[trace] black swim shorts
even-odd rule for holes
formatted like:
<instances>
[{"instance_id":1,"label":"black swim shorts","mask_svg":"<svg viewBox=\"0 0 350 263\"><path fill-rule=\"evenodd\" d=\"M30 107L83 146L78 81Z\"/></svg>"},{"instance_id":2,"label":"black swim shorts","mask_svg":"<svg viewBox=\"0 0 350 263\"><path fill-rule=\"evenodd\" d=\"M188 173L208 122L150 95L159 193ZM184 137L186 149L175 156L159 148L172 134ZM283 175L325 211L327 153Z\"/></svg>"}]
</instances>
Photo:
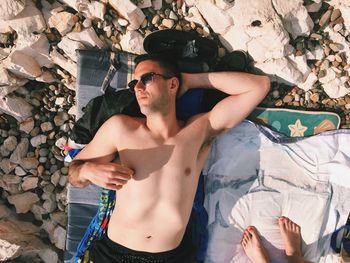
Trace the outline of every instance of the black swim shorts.
<instances>
[{"instance_id":1,"label":"black swim shorts","mask_svg":"<svg viewBox=\"0 0 350 263\"><path fill-rule=\"evenodd\" d=\"M172 250L163 252L153 253L140 251L136 251L123 246L110 240L106 234L99 240L94 243L91 249L91 258L94 263L191 263L195 262L195 251L189 234L186 233L180 245L176 248Z\"/></svg>"}]
</instances>

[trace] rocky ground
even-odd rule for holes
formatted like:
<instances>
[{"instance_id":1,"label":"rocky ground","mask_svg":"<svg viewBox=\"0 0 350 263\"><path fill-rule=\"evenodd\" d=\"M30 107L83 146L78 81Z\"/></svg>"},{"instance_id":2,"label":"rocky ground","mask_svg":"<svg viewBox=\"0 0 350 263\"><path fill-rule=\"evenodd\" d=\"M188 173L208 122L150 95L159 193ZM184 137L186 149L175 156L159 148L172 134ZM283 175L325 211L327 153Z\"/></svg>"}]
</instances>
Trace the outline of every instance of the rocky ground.
<instances>
[{"instance_id":1,"label":"rocky ground","mask_svg":"<svg viewBox=\"0 0 350 263\"><path fill-rule=\"evenodd\" d=\"M349 57L350 4L340 0L321 1L301 0L286 1L220 0L213 1L175 0L132 1L128 0L68 0L64 1L46 0L3 0L0 9L0 180L0 261L8 260L12 262L62 262L67 223L67 202L66 192L68 167L64 162L65 146L74 122L75 106L76 56L74 50L78 48L106 48L114 51L120 49L135 53L143 53L142 38L152 31L170 28L181 30L195 30L204 37L215 39L220 57L233 50L242 49L248 52L254 60L255 67L269 75L273 81L271 90L261 106L320 110L336 112L341 116L341 128L350 128Z\"/></svg>"}]
</instances>

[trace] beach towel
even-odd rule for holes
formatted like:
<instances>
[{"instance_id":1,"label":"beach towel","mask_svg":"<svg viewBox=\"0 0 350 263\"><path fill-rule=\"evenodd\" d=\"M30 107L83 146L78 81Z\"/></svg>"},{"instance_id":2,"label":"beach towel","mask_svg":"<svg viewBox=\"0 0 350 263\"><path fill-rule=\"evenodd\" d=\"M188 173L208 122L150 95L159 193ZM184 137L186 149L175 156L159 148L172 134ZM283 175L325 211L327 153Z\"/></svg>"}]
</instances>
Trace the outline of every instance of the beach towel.
<instances>
[{"instance_id":1,"label":"beach towel","mask_svg":"<svg viewBox=\"0 0 350 263\"><path fill-rule=\"evenodd\" d=\"M208 213L208 227L209 237L205 263L249 262L240 244L243 230L250 225L254 225L261 234L263 244L267 249L272 261L281 263L287 262L283 250L283 244L276 220L280 216L286 216L301 226L301 232L303 240L302 251L305 258L314 262L336 262L336 254L330 246L332 233L344 224L350 210L350 139L350 130L343 129L324 132L318 135L305 138L294 138L283 135L265 127L245 120L238 126L216 139L202 173L205 177L205 200L204 205Z\"/></svg>"}]
</instances>

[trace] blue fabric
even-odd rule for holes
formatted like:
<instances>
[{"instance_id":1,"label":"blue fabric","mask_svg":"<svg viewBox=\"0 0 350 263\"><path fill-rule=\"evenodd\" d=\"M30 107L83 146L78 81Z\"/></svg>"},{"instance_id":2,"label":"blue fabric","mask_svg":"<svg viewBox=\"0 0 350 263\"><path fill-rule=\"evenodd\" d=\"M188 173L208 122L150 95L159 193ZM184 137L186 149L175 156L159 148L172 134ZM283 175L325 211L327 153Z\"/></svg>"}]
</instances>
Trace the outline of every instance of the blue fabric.
<instances>
[{"instance_id":1,"label":"blue fabric","mask_svg":"<svg viewBox=\"0 0 350 263\"><path fill-rule=\"evenodd\" d=\"M176 114L178 119L182 120L186 120L191 117L201 112L202 101L203 97L203 89L192 89L188 91L185 94L176 100Z\"/></svg>"},{"instance_id":2,"label":"blue fabric","mask_svg":"<svg viewBox=\"0 0 350 263\"><path fill-rule=\"evenodd\" d=\"M350 239L348 238L342 238L340 243L338 247L337 244L337 238L340 231L344 229L349 231L350 229L350 225L345 225L339 228L335 231L333 233L331 237L331 247L336 253L340 253L341 249L341 244L343 244L343 247L347 253L350 253Z\"/></svg>"}]
</instances>

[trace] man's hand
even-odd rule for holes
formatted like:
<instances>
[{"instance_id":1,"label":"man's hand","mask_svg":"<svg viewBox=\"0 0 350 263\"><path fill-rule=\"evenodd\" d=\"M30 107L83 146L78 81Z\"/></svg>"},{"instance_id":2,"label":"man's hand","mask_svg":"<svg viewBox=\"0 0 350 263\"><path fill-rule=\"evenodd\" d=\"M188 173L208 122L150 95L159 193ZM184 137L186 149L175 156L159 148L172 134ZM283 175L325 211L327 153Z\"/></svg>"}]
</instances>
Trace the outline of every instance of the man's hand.
<instances>
[{"instance_id":1,"label":"man's hand","mask_svg":"<svg viewBox=\"0 0 350 263\"><path fill-rule=\"evenodd\" d=\"M109 163L105 164L92 162L85 162L82 167L81 173L85 179L94 184L107 189L114 190L118 190L122 188L132 177L134 175L134 171L127 167L114 163Z\"/></svg>"}]
</instances>

